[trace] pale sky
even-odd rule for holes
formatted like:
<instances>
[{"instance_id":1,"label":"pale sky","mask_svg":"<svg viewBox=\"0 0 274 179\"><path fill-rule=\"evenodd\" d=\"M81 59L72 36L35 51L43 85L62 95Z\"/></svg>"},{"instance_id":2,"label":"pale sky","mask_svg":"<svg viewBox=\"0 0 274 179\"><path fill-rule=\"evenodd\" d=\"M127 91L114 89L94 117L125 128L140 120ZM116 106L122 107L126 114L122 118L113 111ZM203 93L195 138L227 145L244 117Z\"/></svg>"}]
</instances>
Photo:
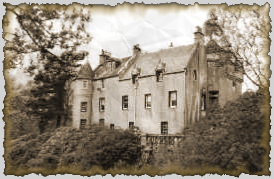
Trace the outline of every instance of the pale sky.
<instances>
[{"instance_id":1,"label":"pale sky","mask_svg":"<svg viewBox=\"0 0 274 179\"><path fill-rule=\"evenodd\" d=\"M102 49L110 51L114 57L122 57L131 56L133 45L139 44L143 52L150 52L159 50L168 47L172 41L174 46L179 46L194 43L194 33L197 25L202 27L207 18L208 10L210 9L200 9L196 6L187 9L182 6L178 8L177 6L172 6L168 9L155 6L149 6L145 8L144 6L138 6L129 9L124 6L119 6L108 10L104 10L95 6L91 13L92 21L88 27L88 32L90 32L93 38L92 42L86 47L90 54L87 58L93 68L97 66L99 62L99 55Z\"/></svg>"}]
</instances>

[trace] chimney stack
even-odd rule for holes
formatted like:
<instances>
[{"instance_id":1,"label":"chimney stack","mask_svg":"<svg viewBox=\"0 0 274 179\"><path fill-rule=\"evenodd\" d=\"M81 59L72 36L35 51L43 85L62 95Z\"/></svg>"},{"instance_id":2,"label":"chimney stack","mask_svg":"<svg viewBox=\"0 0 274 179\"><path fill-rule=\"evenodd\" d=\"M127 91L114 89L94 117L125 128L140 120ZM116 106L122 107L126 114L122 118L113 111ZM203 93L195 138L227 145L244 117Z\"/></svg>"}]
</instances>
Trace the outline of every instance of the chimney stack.
<instances>
[{"instance_id":1,"label":"chimney stack","mask_svg":"<svg viewBox=\"0 0 274 179\"><path fill-rule=\"evenodd\" d=\"M106 51L102 49L102 53L98 56L101 56L99 58L100 60L99 61L100 65L106 63L107 59L109 59L111 55L111 53Z\"/></svg>"},{"instance_id":2,"label":"chimney stack","mask_svg":"<svg viewBox=\"0 0 274 179\"><path fill-rule=\"evenodd\" d=\"M194 32L194 34L195 44L199 44L203 45L204 43L204 34L202 32L202 28L198 26L196 28L196 32Z\"/></svg>"}]
</instances>

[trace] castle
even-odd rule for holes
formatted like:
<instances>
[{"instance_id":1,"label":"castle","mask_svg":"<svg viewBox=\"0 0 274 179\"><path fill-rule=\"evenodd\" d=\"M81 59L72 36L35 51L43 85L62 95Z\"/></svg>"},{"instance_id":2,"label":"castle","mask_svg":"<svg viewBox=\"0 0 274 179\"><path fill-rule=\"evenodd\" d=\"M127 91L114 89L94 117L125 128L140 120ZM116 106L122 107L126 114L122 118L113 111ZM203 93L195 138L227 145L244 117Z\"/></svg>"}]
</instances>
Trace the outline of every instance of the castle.
<instances>
[{"instance_id":1,"label":"castle","mask_svg":"<svg viewBox=\"0 0 274 179\"><path fill-rule=\"evenodd\" d=\"M241 93L243 78L243 74L240 62L232 52L219 46L213 39L205 44L204 39L204 34L200 31L194 32L195 40L194 44L190 45L176 47L172 47L151 53L142 53L141 49L138 44L133 47L133 56L120 59L112 57L110 53L102 50L99 66L93 70L88 63L81 66L76 77L66 82L66 96L67 94L66 109L71 117L71 126L78 128L84 128L89 125L97 124L111 128L118 128L125 129L138 127L141 132L145 134L159 134L166 135L179 133L186 127L199 120L203 119L208 113L208 109L216 104L222 106L228 101L236 99Z\"/></svg>"}]
</instances>

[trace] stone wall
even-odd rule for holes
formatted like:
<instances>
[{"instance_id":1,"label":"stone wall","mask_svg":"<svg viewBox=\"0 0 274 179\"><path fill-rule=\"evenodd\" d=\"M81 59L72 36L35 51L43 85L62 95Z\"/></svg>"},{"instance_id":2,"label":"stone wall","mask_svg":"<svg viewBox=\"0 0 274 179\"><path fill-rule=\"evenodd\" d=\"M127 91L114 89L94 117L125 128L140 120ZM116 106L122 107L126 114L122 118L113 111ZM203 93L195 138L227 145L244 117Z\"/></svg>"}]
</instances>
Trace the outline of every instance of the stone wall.
<instances>
[{"instance_id":1,"label":"stone wall","mask_svg":"<svg viewBox=\"0 0 274 179\"><path fill-rule=\"evenodd\" d=\"M102 89L101 80L94 81L95 88L93 100L93 114L94 122L98 123L100 119L104 119L106 127L111 125L109 124L114 124L117 128L127 129L129 125L129 122L134 122L137 127L144 133L155 134L161 134L161 122L168 122L168 133L173 134L181 132L184 127L185 90L185 72L173 74L164 74L163 81L157 82L156 80L156 76L152 76L139 78L137 84L133 84L131 79L119 81L118 77L104 79L104 87ZM169 108L169 91L177 91L177 104L176 108ZM99 97L105 97L105 112L99 112ZM145 94L151 94L152 101L151 102L151 108L145 108ZM128 95L128 109L122 109L122 96Z\"/></svg>"}]
</instances>

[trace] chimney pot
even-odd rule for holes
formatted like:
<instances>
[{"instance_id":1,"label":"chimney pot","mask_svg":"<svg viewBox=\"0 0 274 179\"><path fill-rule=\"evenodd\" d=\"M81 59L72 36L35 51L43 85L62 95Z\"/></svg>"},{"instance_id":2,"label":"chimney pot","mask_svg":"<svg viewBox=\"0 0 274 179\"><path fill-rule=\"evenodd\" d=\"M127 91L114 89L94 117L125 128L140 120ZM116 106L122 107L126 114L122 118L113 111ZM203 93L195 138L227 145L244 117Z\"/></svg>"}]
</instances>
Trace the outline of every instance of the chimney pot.
<instances>
[{"instance_id":1,"label":"chimney pot","mask_svg":"<svg viewBox=\"0 0 274 179\"><path fill-rule=\"evenodd\" d=\"M137 45L134 45L133 50L133 56L135 56L141 53L141 47L140 49L139 44L135 44Z\"/></svg>"}]
</instances>

